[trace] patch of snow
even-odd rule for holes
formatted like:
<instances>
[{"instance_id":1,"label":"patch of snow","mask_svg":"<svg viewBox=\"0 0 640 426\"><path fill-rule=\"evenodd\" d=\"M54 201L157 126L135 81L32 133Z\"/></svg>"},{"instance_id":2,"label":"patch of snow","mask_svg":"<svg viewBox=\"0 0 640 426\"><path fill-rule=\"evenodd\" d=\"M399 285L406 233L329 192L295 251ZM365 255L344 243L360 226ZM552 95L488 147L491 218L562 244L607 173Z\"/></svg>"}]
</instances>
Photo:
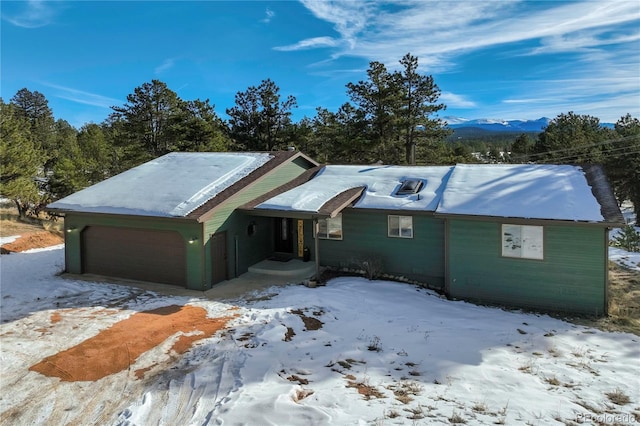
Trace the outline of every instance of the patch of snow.
<instances>
[{"instance_id":1,"label":"patch of snow","mask_svg":"<svg viewBox=\"0 0 640 426\"><path fill-rule=\"evenodd\" d=\"M614 247L609 247L609 259L622 266L631 270L640 271L640 252L629 252L620 248Z\"/></svg>"},{"instance_id":2,"label":"patch of snow","mask_svg":"<svg viewBox=\"0 0 640 426\"><path fill-rule=\"evenodd\" d=\"M171 217L184 217L222 191L260 167L273 157L266 153L170 153L139 166L50 204L48 208L85 212Z\"/></svg>"},{"instance_id":3,"label":"patch of snow","mask_svg":"<svg viewBox=\"0 0 640 426\"><path fill-rule=\"evenodd\" d=\"M10 243L16 241L19 237L20 239L20 235L13 235L15 236L0 237L0 245L2 245Z\"/></svg>"},{"instance_id":4,"label":"patch of snow","mask_svg":"<svg viewBox=\"0 0 640 426\"><path fill-rule=\"evenodd\" d=\"M454 169L449 179L437 212L449 214L480 215L486 216L568 220L598 222L604 220L598 203L592 193L583 171L578 166L560 165L489 165L459 164Z\"/></svg>"}]
</instances>

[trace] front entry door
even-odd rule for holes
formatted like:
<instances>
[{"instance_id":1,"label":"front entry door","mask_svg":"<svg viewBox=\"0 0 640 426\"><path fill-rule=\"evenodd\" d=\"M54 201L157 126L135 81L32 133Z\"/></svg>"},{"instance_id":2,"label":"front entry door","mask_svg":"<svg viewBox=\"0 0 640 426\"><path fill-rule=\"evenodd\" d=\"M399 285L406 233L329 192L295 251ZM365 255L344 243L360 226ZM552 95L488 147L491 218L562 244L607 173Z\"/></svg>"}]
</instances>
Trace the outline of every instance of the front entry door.
<instances>
[{"instance_id":1,"label":"front entry door","mask_svg":"<svg viewBox=\"0 0 640 426\"><path fill-rule=\"evenodd\" d=\"M211 265L212 271L212 285L228 279L227 272L227 250L226 231L216 233L211 236L211 251L212 261Z\"/></svg>"},{"instance_id":2,"label":"front entry door","mask_svg":"<svg viewBox=\"0 0 640 426\"><path fill-rule=\"evenodd\" d=\"M293 244L294 240L293 231L293 220L290 218L275 218L275 251L283 253L293 253Z\"/></svg>"}]
</instances>

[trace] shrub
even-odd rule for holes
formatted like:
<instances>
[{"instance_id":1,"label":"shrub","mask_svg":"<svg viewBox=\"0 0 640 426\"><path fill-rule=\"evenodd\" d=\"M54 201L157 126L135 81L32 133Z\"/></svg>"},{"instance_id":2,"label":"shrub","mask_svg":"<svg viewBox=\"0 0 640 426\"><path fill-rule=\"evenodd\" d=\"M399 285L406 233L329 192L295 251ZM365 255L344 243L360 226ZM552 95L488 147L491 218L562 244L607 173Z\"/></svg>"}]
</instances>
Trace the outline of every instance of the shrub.
<instances>
[{"instance_id":1,"label":"shrub","mask_svg":"<svg viewBox=\"0 0 640 426\"><path fill-rule=\"evenodd\" d=\"M622 229L619 233L612 238L611 245L617 247L621 248L627 251L634 252L640 252L640 232L636 230L634 226L627 224Z\"/></svg>"},{"instance_id":2,"label":"shrub","mask_svg":"<svg viewBox=\"0 0 640 426\"><path fill-rule=\"evenodd\" d=\"M373 280L378 278L382 275L383 269L383 263L382 259L378 256L372 255L367 256L363 256L362 258L356 259L353 262L356 268L364 274L369 280Z\"/></svg>"}]
</instances>

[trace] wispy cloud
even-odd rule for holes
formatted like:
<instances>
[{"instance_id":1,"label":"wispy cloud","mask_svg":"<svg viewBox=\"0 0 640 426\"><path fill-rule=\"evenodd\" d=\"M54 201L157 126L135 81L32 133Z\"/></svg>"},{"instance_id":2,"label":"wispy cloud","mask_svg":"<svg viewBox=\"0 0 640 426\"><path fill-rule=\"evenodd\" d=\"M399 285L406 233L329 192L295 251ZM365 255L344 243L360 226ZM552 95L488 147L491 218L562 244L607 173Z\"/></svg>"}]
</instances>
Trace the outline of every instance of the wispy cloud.
<instances>
[{"instance_id":1,"label":"wispy cloud","mask_svg":"<svg viewBox=\"0 0 640 426\"><path fill-rule=\"evenodd\" d=\"M477 106L476 102L469 100L465 96L449 92L442 91L439 100L447 105L451 107L462 108L474 108Z\"/></svg>"},{"instance_id":2,"label":"wispy cloud","mask_svg":"<svg viewBox=\"0 0 640 426\"><path fill-rule=\"evenodd\" d=\"M599 33L593 30L587 34L580 33L576 34L560 35L547 38L541 40L542 46L535 48L528 53L531 55L557 53L567 52L586 51L605 46L610 46L638 42L640 39L640 31L630 32L626 34L610 34L606 27Z\"/></svg>"},{"instance_id":3,"label":"wispy cloud","mask_svg":"<svg viewBox=\"0 0 640 426\"><path fill-rule=\"evenodd\" d=\"M58 2L49 2L37 0L30 0L25 2L4 2L3 5L2 19L16 26L29 29L42 27L50 24L56 15Z\"/></svg>"},{"instance_id":4,"label":"wispy cloud","mask_svg":"<svg viewBox=\"0 0 640 426\"><path fill-rule=\"evenodd\" d=\"M109 108L112 106L120 104L124 101L121 100L107 97L100 95L68 87L45 82L41 84L56 90L52 95L59 98L82 104L105 108Z\"/></svg>"},{"instance_id":5,"label":"wispy cloud","mask_svg":"<svg viewBox=\"0 0 640 426\"><path fill-rule=\"evenodd\" d=\"M267 8L265 11L265 16L261 21L261 22L266 23L270 23L271 21L275 16L275 12Z\"/></svg>"},{"instance_id":6,"label":"wispy cloud","mask_svg":"<svg viewBox=\"0 0 640 426\"><path fill-rule=\"evenodd\" d=\"M632 41L636 39L637 29L628 34L621 33L618 25L640 20L640 9L636 3L628 1L612 2L596 2L590 1L556 5L552 2L537 3L545 8L522 7L520 3L512 1L470 2L465 1L447 2L415 1L360 2L320 2L308 0L300 1L318 18L333 24L343 43L336 43L343 55L360 56L387 62L387 58L397 60L398 53L410 51L422 58L436 57L430 61L440 64L459 53L529 40L538 40L551 50L557 44L566 44L567 36L581 34L572 38L571 49ZM619 33L606 41L597 36L617 28Z\"/></svg>"},{"instance_id":7,"label":"wispy cloud","mask_svg":"<svg viewBox=\"0 0 640 426\"><path fill-rule=\"evenodd\" d=\"M376 12L376 7L375 3L356 1L333 2L310 0L301 0L301 3L314 14L317 18L334 24L334 28L340 35L341 39L345 41L347 46L351 49L355 47L361 32L367 28L368 23L370 23Z\"/></svg>"},{"instance_id":8,"label":"wispy cloud","mask_svg":"<svg viewBox=\"0 0 640 426\"><path fill-rule=\"evenodd\" d=\"M338 43L338 41L330 37L315 37L302 40L292 45L275 47L274 50L285 51L292 51L309 49L323 47L335 47Z\"/></svg>"},{"instance_id":9,"label":"wispy cloud","mask_svg":"<svg viewBox=\"0 0 640 426\"><path fill-rule=\"evenodd\" d=\"M577 56L574 60L555 71L556 76L522 83L513 95L501 101L503 110L511 113L545 109L556 114L571 111L582 114L595 115L606 121L615 121L624 113L630 113L635 116L640 115L640 111L638 71L639 67L637 55L622 56L615 52L588 52Z\"/></svg>"},{"instance_id":10,"label":"wispy cloud","mask_svg":"<svg viewBox=\"0 0 640 426\"><path fill-rule=\"evenodd\" d=\"M175 59L173 58L168 58L163 61L163 63L155 68L154 73L157 75L162 73L168 70L174 66L175 64Z\"/></svg>"},{"instance_id":11,"label":"wispy cloud","mask_svg":"<svg viewBox=\"0 0 640 426\"><path fill-rule=\"evenodd\" d=\"M548 110L567 111L579 106L590 111L601 108L602 114L615 110L614 101L619 103L618 111L626 107L634 116L640 112L638 101L640 59L638 53L640 10L637 2L624 0L599 2L589 0L568 2L534 1L433 1L411 0L365 1L327 1L299 0L317 18L332 24L333 32L297 42L280 50L294 50L329 47L328 60L349 56L384 62L390 69L397 68L400 57L408 51L419 58L421 70L433 73L455 72L467 53L479 54L498 47L502 58L529 56L541 57L540 64L519 82L514 83L515 88L494 106L506 115L519 114L530 117L532 111L525 110L527 105L537 105ZM448 106L462 108L484 108L471 92L466 97L444 92L440 97ZM333 44L316 42L329 39Z\"/></svg>"}]
</instances>

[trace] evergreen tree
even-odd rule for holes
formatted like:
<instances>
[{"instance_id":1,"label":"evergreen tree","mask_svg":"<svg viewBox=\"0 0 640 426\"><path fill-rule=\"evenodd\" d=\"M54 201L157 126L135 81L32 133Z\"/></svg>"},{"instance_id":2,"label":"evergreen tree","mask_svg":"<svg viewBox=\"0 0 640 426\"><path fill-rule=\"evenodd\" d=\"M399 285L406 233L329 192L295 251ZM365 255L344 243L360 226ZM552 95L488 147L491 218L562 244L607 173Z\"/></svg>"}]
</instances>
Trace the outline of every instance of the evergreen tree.
<instances>
[{"instance_id":1,"label":"evergreen tree","mask_svg":"<svg viewBox=\"0 0 640 426\"><path fill-rule=\"evenodd\" d=\"M149 83L145 83L134 89L134 93L128 95L126 104L121 107L113 106L112 122L117 122L122 125L121 129L123 138L120 144L128 145L128 150L141 149L145 151L147 159L163 155L175 149L174 135L169 128L176 116L180 114L179 99L176 93L168 88L166 84L158 80L153 80ZM139 154L135 157L146 157Z\"/></svg>"},{"instance_id":2,"label":"evergreen tree","mask_svg":"<svg viewBox=\"0 0 640 426\"><path fill-rule=\"evenodd\" d=\"M405 163L412 165L416 165L416 146L421 142L442 140L451 132L444 128L444 121L431 116L447 107L443 104L436 104L440 95L440 91L431 75L422 75L418 73L418 58L408 53L399 61L403 68L401 72L395 74L401 91L401 95L398 114L400 130L403 134L405 149Z\"/></svg>"},{"instance_id":3,"label":"evergreen tree","mask_svg":"<svg viewBox=\"0 0 640 426\"><path fill-rule=\"evenodd\" d=\"M48 160L45 167L46 171L45 179L41 180L41 191L43 195L47 195L43 199L42 207L54 200L70 194L72 191L61 193L58 189L59 184L58 177L59 173L58 170L65 164L70 163L75 164L81 160L81 154L77 148L78 144L78 131L65 120L60 119L55 122L54 127L54 135L48 151ZM85 186L75 187L75 191L82 188Z\"/></svg>"},{"instance_id":4,"label":"evergreen tree","mask_svg":"<svg viewBox=\"0 0 640 426\"><path fill-rule=\"evenodd\" d=\"M632 252L640 252L640 233L634 226L627 224L612 238L610 245L622 248L627 251Z\"/></svg>"},{"instance_id":5,"label":"evergreen tree","mask_svg":"<svg viewBox=\"0 0 640 426\"><path fill-rule=\"evenodd\" d=\"M20 109L11 104L5 104L0 98L0 159L1 163L0 176L0 193L14 202L18 210L20 218L24 219L31 207L39 203L40 197L37 181L41 166L40 154L31 137L31 124Z\"/></svg>"},{"instance_id":6,"label":"evergreen tree","mask_svg":"<svg viewBox=\"0 0 640 426\"><path fill-rule=\"evenodd\" d=\"M390 74L384 64L374 61L369 64L367 72L368 80L347 84L347 93L365 121L367 125L365 136L370 142L368 147L373 157L386 163L395 164L400 163L401 151L398 146L399 136L397 132L399 118L396 114L400 104L401 92L397 78Z\"/></svg>"},{"instance_id":7,"label":"evergreen tree","mask_svg":"<svg viewBox=\"0 0 640 426\"><path fill-rule=\"evenodd\" d=\"M29 123L29 136L35 145L35 148L39 150L45 172L51 170L55 161L55 154L56 148L54 140L55 130L55 121L52 111L48 105L48 101L44 95L37 91L31 91L26 88L22 88L13 97L10 102L15 108L15 113Z\"/></svg>"},{"instance_id":8,"label":"evergreen tree","mask_svg":"<svg viewBox=\"0 0 640 426\"><path fill-rule=\"evenodd\" d=\"M108 143L103 131L99 125L91 123L82 127L73 143L67 143L61 151L59 160L55 166L50 181L51 193L56 198L60 198L99 182L111 176L113 149Z\"/></svg>"},{"instance_id":9,"label":"evergreen tree","mask_svg":"<svg viewBox=\"0 0 640 426\"><path fill-rule=\"evenodd\" d=\"M608 151L606 163L607 174L614 188L614 190L619 201L630 200L634 206L636 216L640 218L640 120L633 118L630 114L626 114L617 121L615 125L615 130L619 137L611 144L611 149Z\"/></svg>"},{"instance_id":10,"label":"evergreen tree","mask_svg":"<svg viewBox=\"0 0 640 426\"><path fill-rule=\"evenodd\" d=\"M135 135L135 133L131 133L132 128L124 117L117 114L111 114L101 125L102 130L108 144L112 147L111 170L111 174L118 174L152 159L155 157L144 147L142 138Z\"/></svg>"},{"instance_id":11,"label":"evergreen tree","mask_svg":"<svg viewBox=\"0 0 640 426\"><path fill-rule=\"evenodd\" d=\"M418 74L418 58L408 53L399 61L402 66L402 71L390 73L384 64L375 61L370 63L367 72L368 80L347 84L347 94L367 123L365 138L370 142L368 147L377 159L390 164L406 163L415 165L419 156L422 163L443 160L442 153L448 149L439 145L450 132L443 121L432 116L439 111L445 109L445 105L436 103L440 95L440 90L435 84L432 76Z\"/></svg>"},{"instance_id":12,"label":"evergreen tree","mask_svg":"<svg viewBox=\"0 0 640 426\"><path fill-rule=\"evenodd\" d=\"M517 163L525 163L529 160L529 155L532 151L533 147L533 142L529 136L525 133L521 133L515 140L510 149L511 153L511 161Z\"/></svg>"},{"instance_id":13,"label":"evergreen tree","mask_svg":"<svg viewBox=\"0 0 640 426\"><path fill-rule=\"evenodd\" d=\"M208 99L204 101L197 99L193 101L179 101L179 114L175 115L171 121L170 132L173 136L177 150L182 151L211 151L215 152L220 151L227 151L230 144L230 139L226 133L226 124L219 118L215 112L215 107L209 103Z\"/></svg>"},{"instance_id":14,"label":"evergreen tree","mask_svg":"<svg viewBox=\"0 0 640 426\"><path fill-rule=\"evenodd\" d=\"M575 163L602 163L604 159L603 152L609 148L608 141L616 136L612 131L601 126L598 118L586 115L578 115L571 112L561 114L554 118L539 136L534 148L535 160L539 162L552 162L564 164Z\"/></svg>"},{"instance_id":15,"label":"evergreen tree","mask_svg":"<svg viewBox=\"0 0 640 426\"><path fill-rule=\"evenodd\" d=\"M297 100L292 96L288 96L285 101L280 100L280 89L272 80L266 79L258 86L251 86L246 91L237 93L235 97L235 106L225 111L230 116L229 125L230 136L238 149L249 151L268 151L285 148L288 142L287 138L289 127L291 123L291 109L297 106Z\"/></svg>"}]
</instances>

